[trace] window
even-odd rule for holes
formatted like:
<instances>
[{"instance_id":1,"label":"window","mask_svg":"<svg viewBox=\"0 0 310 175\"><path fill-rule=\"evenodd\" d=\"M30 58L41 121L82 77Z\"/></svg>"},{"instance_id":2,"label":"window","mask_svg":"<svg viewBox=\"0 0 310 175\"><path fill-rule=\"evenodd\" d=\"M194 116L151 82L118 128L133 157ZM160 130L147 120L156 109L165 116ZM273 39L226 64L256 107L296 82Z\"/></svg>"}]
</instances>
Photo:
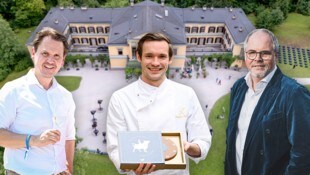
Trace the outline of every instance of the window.
<instances>
[{"instance_id":1,"label":"window","mask_svg":"<svg viewBox=\"0 0 310 175\"><path fill-rule=\"evenodd\" d=\"M72 38L72 44L79 44L80 42L79 38Z\"/></svg>"},{"instance_id":2,"label":"window","mask_svg":"<svg viewBox=\"0 0 310 175\"><path fill-rule=\"evenodd\" d=\"M199 38L198 41L198 45L204 45L205 43L205 38Z\"/></svg>"},{"instance_id":3,"label":"window","mask_svg":"<svg viewBox=\"0 0 310 175\"><path fill-rule=\"evenodd\" d=\"M118 50L118 55L123 55L123 50L124 49L120 48Z\"/></svg>"},{"instance_id":4,"label":"window","mask_svg":"<svg viewBox=\"0 0 310 175\"><path fill-rule=\"evenodd\" d=\"M77 28L78 27L70 27L70 32L73 33L78 33Z\"/></svg>"},{"instance_id":5,"label":"window","mask_svg":"<svg viewBox=\"0 0 310 175\"><path fill-rule=\"evenodd\" d=\"M79 27L80 33L86 33L86 28L84 27Z\"/></svg>"},{"instance_id":6,"label":"window","mask_svg":"<svg viewBox=\"0 0 310 175\"><path fill-rule=\"evenodd\" d=\"M109 33L110 29L110 27L106 27L105 29L106 33Z\"/></svg>"},{"instance_id":7,"label":"window","mask_svg":"<svg viewBox=\"0 0 310 175\"><path fill-rule=\"evenodd\" d=\"M174 48L173 51L173 55L177 55L177 48Z\"/></svg>"},{"instance_id":8,"label":"window","mask_svg":"<svg viewBox=\"0 0 310 175\"><path fill-rule=\"evenodd\" d=\"M105 38L99 38L98 40L99 44L102 44L100 45L105 44Z\"/></svg>"},{"instance_id":9,"label":"window","mask_svg":"<svg viewBox=\"0 0 310 175\"><path fill-rule=\"evenodd\" d=\"M205 27L200 27L200 33L204 33L205 31Z\"/></svg>"},{"instance_id":10,"label":"window","mask_svg":"<svg viewBox=\"0 0 310 175\"><path fill-rule=\"evenodd\" d=\"M97 45L97 39L95 38L90 38L89 41L90 41L90 45Z\"/></svg>"},{"instance_id":11,"label":"window","mask_svg":"<svg viewBox=\"0 0 310 175\"><path fill-rule=\"evenodd\" d=\"M224 29L225 31L224 27L218 27L217 29L217 33L224 33Z\"/></svg>"},{"instance_id":12,"label":"window","mask_svg":"<svg viewBox=\"0 0 310 175\"><path fill-rule=\"evenodd\" d=\"M104 27L97 27L97 33L104 33L103 28Z\"/></svg>"},{"instance_id":13,"label":"window","mask_svg":"<svg viewBox=\"0 0 310 175\"><path fill-rule=\"evenodd\" d=\"M189 42L189 38L186 38L187 42L188 44Z\"/></svg>"},{"instance_id":14,"label":"window","mask_svg":"<svg viewBox=\"0 0 310 175\"><path fill-rule=\"evenodd\" d=\"M86 38L82 38L82 44L88 44L88 39Z\"/></svg>"},{"instance_id":15,"label":"window","mask_svg":"<svg viewBox=\"0 0 310 175\"><path fill-rule=\"evenodd\" d=\"M207 42L208 44L212 44L213 42L213 38L207 38Z\"/></svg>"},{"instance_id":16,"label":"window","mask_svg":"<svg viewBox=\"0 0 310 175\"><path fill-rule=\"evenodd\" d=\"M209 27L208 33L215 33L215 27Z\"/></svg>"},{"instance_id":17,"label":"window","mask_svg":"<svg viewBox=\"0 0 310 175\"><path fill-rule=\"evenodd\" d=\"M190 33L190 28L189 27L185 27L185 31L186 33Z\"/></svg>"},{"instance_id":18,"label":"window","mask_svg":"<svg viewBox=\"0 0 310 175\"><path fill-rule=\"evenodd\" d=\"M197 38L191 38L191 43L195 43L196 45L197 42Z\"/></svg>"},{"instance_id":19,"label":"window","mask_svg":"<svg viewBox=\"0 0 310 175\"><path fill-rule=\"evenodd\" d=\"M94 27L88 27L88 33L95 33L95 31Z\"/></svg>"},{"instance_id":20,"label":"window","mask_svg":"<svg viewBox=\"0 0 310 175\"><path fill-rule=\"evenodd\" d=\"M222 43L222 38L217 37L215 40L215 43Z\"/></svg>"},{"instance_id":21,"label":"window","mask_svg":"<svg viewBox=\"0 0 310 175\"><path fill-rule=\"evenodd\" d=\"M192 27L192 32L190 33L198 33L198 27Z\"/></svg>"}]
</instances>

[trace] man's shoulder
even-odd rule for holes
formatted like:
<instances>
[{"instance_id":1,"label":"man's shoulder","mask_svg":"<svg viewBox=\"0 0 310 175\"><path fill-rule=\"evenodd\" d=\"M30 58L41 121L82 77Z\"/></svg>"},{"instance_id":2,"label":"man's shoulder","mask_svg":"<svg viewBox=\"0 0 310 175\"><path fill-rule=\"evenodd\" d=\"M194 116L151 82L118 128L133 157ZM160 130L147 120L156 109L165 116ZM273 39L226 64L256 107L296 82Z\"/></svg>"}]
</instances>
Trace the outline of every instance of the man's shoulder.
<instances>
[{"instance_id":1,"label":"man's shoulder","mask_svg":"<svg viewBox=\"0 0 310 175\"><path fill-rule=\"evenodd\" d=\"M283 75L281 81L281 88L285 89L285 91L294 91L298 90L305 89L305 87L297 82L296 80L286 76L287 75Z\"/></svg>"},{"instance_id":2,"label":"man's shoulder","mask_svg":"<svg viewBox=\"0 0 310 175\"><path fill-rule=\"evenodd\" d=\"M12 90L19 88L25 85L26 79L25 80L26 75L23 76L8 82L4 84L4 86L0 89L7 89L5 88Z\"/></svg>"},{"instance_id":3,"label":"man's shoulder","mask_svg":"<svg viewBox=\"0 0 310 175\"><path fill-rule=\"evenodd\" d=\"M189 91L193 91L192 87L179 83L171 80L168 80L171 85L169 86L172 88L179 90Z\"/></svg>"},{"instance_id":4,"label":"man's shoulder","mask_svg":"<svg viewBox=\"0 0 310 175\"><path fill-rule=\"evenodd\" d=\"M134 92L133 90L135 90L135 86L136 88L138 82L136 81L134 82L132 82L132 83L121 88L117 90L113 93L113 95L116 94L126 94Z\"/></svg>"}]
</instances>

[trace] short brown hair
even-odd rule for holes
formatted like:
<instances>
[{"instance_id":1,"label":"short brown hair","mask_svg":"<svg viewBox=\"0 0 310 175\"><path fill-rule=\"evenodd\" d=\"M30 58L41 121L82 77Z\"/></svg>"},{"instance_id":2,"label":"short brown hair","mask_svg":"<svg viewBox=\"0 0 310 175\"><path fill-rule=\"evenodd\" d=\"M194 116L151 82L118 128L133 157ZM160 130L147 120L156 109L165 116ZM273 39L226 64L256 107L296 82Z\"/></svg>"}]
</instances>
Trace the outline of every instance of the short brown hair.
<instances>
[{"instance_id":1,"label":"short brown hair","mask_svg":"<svg viewBox=\"0 0 310 175\"><path fill-rule=\"evenodd\" d=\"M138 43L137 52L140 57L142 57L143 45L145 41L166 41L168 44L169 48L168 53L169 51L169 61L172 58L173 52L170 39L166 36L164 34L158 33L148 33L142 37L139 41Z\"/></svg>"},{"instance_id":2,"label":"short brown hair","mask_svg":"<svg viewBox=\"0 0 310 175\"><path fill-rule=\"evenodd\" d=\"M57 41L61 41L63 43L64 47L64 55L66 55L68 51L69 47L67 40L67 38L62 34L56 30L52 28L48 27L44 27L43 29L36 34L35 38L32 43L32 45L34 48L35 52L36 52L43 39L48 36L49 36L53 39Z\"/></svg>"}]
</instances>

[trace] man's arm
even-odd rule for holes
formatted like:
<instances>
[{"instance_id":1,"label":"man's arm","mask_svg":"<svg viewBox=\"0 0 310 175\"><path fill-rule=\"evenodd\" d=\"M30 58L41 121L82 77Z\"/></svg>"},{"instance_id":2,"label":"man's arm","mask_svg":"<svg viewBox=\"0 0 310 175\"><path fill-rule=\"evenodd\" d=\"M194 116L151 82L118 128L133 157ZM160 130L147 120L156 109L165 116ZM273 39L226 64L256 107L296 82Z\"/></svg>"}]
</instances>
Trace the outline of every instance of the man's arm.
<instances>
[{"instance_id":1,"label":"man's arm","mask_svg":"<svg viewBox=\"0 0 310 175\"><path fill-rule=\"evenodd\" d=\"M26 139L27 135L19 134L14 133L9 131L5 129L0 129L0 146L10 148L22 148L26 147ZM29 141L29 145L32 146L42 147L45 146L52 144L54 144L60 140L60 133L58 130L54 130L50 129L52 130L47 130L40 135L38 136L31 136L30 140Z\"/></svg>"},{"instance_id":2,"label":"man's arm","mask_svg":"<svg viewBox=\"0 0 310 175\"><path fill-rule=\"evenodd\" d=\"M66 140L65 146L66 152L67 167L70 173L73 174L73 163L74 159L75 147L75 140Z\"/></svg>"},{"instance_id":3,"label":"man's arm","mask_svg":"<svg viewBox=\"0 0 310 175\"><path fill-rule=\"evenodd\" d=\"M206 119L198 99L194 91L192 89L191 94L191 100L190 106L191 104L190 111L190 115L187 122L187 132L188 130L187 142L191 142L186 144L185 143L184 148L188 155L192 157L193 160L197 163L201 160L205 159L206 156L210 148L211 144L211 136L208 124L207 125Z\"/></svg>"},{"instance_id":4,"label":"man's arm","mask_svg":"<svg viewBox=\"0 0 310 175\"><path fill-rule=\"evenodd\" d=\"M195 143L191 143L186 141L183 142L184 146L184 150L189 156L193 157L197 158L195 157L200 157L201 155L201 151L199 145Z\"/></svg>"},{"instance_id":5,"label":"man's arm","mask_svg":"<svg viewBox=\"0 0 310 175\"><path fill-rule=\"evenodd\" d=\"M288 166L287 166L285 174L289 175L294 174L310 174L310 148L309 150L310 142L310 137L308 133L310 133L310 93L305 87L300 87L295 89L288 101L286 101L288 110L287 115L289 119L288 122L289 129L288 138L292 146L290 152L290 158Z\"/></svg>"}]
</instances>

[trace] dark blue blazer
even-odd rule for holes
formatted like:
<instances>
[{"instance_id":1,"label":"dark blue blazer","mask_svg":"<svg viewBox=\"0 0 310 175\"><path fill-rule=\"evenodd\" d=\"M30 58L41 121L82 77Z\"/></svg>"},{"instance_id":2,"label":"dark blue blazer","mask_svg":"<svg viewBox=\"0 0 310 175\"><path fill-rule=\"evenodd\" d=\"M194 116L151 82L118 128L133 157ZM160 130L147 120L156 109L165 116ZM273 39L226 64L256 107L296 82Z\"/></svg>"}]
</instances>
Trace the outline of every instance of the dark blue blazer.
<instances>
[{"instance_id":1,"label":"dark blue blazer","mask_svg":"<svg viewBox=\"0 0 310 175\"><path fill-rule=\"evenodd\" d=\"M310 93L306 88L299 84L294 80L283 75L279 68L278 68L259 100L257 105L254 110L250 123L245 142L242 166L242 175L310 175ZM243 77L234 84L231 91L230 112L228 126L226 132L226 142L227 146L225 160L225 175L237 175L236 162L236 156L235 145L238 120L243 102L245 97L245 93L249 89Z\"/></svg>"}]
</instances>

